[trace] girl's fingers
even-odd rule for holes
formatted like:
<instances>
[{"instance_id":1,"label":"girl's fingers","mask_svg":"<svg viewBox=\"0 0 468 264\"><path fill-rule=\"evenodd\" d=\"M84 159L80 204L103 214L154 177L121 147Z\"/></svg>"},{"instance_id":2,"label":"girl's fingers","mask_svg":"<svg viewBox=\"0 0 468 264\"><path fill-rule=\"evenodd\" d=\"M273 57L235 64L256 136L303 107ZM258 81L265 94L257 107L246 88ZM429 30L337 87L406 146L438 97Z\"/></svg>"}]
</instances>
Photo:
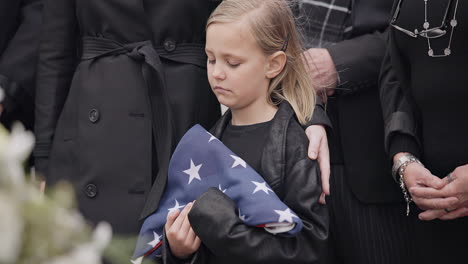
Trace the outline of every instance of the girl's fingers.
<instances>
[{"instance_id":1,"label":"girl's fingers","mask_svg":"<svg viewBox=\"0 0 468 264\"><path fill-rule=\"evenodd\" d=\"M173 225L180 213L179 209L168 214L166 224L165 223L166 230L169 230Z\"/></svg>"},{"instance_id":2,"label":"girl's fingers","mask_svg":"<svg viewBox=\"0 0 468 264\"><path fill-rule=\"evenodd\" d=\"M184 220L189 211L189 206L192 204L190 203L188 204L187 204L183 210L182 210L173 224L171 228L172 229L175 231L176 231L180 230Z\"/></svg>"},{"instance_id":3,"label":"girl's fingers","mask_svg":"<svg viewBox=\"0 0 468 264\"><path fill-rule=\"evenodd\" d=\"M195 241L196 235L192 228L190 226L186 239L186 244L193 245Z\"/></svg>"},{"instance_id":4,"label":"girl's fingers","mask_svg":"<svg viewBox=\"0 0 468 264\"><path fill-rule=\"evenodd\" d=\"M201 241L199 237L197 235L194 240L193 247L195 250L198 250L199 246L200 248L201 242Z\"/></svg>"},{"instance_id":5,"label":"girl's fingers","mask_svg":"<svg viewBox=\"0 0 468 264\"><path fill-rule=\"evenodd\" d=\"M188 218L188 213L190 210L192 206L192 203L190 203L184 208L183 215L182 213L180 217L183 217L181 226L180 227L179 231L181 235L186 237L188 234L191 227ZM184 212L185 210L185 214Z\"/></svg>"}]
</instances>

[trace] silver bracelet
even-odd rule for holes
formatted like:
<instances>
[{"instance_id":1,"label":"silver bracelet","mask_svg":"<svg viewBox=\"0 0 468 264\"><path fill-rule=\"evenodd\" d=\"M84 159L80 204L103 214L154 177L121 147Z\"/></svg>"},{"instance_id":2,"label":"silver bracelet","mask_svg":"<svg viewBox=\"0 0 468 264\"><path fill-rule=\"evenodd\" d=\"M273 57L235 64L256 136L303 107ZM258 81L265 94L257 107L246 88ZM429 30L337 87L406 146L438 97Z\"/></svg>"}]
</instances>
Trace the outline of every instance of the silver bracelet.
<instances>
[{"instance_id":1,"label":"silver bracelet","mask_svg":"<svg viewBox=\"0 0 468 264\"><path fill-rule=\"evenodd\" d=\"M394 166L398 164L397 170L399 178L399 185L403 193L405 201L407 206L406 215L409 216L410 210L410 203L412 202L412 198L409 193L404 181L404 173L408 165L412 163L417 163L423 165L415 156L411 155L405 155L401 157L400 157Z\"/></svg>"}]
</instances>

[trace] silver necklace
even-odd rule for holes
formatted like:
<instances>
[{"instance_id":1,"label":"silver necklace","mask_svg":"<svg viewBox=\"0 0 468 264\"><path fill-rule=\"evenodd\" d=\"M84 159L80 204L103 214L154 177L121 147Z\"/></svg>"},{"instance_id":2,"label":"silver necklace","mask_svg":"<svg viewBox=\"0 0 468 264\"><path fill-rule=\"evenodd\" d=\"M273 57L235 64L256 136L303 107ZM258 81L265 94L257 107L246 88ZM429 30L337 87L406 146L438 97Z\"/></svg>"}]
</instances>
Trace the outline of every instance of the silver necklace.
<instances>
[{"instance_id":1,"label":"silver necklace","mask_svg":"<svg viewBox=\"0 0 468 264\"><path fill-rule=\"evenodd\" d=\"M427 39L428 47L428 55L431 57L445 57L451 55L452 51L451 46L454 30L458 23L456 17L458 6L458 4L459 0L456 0L455 8L454 11L452 19L450 21L450 28L451 26L450 36L449 40L448 45L444 50L443 54L435 54L435 53L431 45L431 36L430 38L428 33L426 36L422 36ZM425 21L423 25L424 30L422 32L426 31L427 32L429 30L430 24L427 19L427 10L428 0L424 0L425 6ZM442 22L445 23L445 21Z\"/></svg>"}]
</instances>

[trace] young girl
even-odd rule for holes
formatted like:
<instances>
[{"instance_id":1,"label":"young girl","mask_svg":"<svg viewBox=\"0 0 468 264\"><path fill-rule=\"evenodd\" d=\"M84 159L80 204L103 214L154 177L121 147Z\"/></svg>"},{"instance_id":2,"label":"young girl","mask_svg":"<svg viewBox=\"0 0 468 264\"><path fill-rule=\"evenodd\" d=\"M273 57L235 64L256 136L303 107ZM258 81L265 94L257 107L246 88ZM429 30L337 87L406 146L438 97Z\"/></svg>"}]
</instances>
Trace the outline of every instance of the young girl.
<instances>
[{"instance_id":1,"label":"young girl","mask_svg":"<svg viewBox=\"0 0 468 264\"><path fill-rule=\"evenodd\" d=\"M208 56L208 77L211 86L220 103L230 108L210 132L219 139L229 148L243 159L262 176L275 192L303 221L304 227L296 237L275 236L260 228L246 226L239 217L235 204L221 191L211 189L181 211L170 214L166 223L163 253L163 263L323 263L325 259L325 246L328 235L328 220L326 207L318 203L321 192L318 164L307 157L308 140L301 126L311 119L315 103L315 96L308 78L299 38L291 10L285 0L224 0L213 13L207 23L206 52Z\"/></svg>"}]
</instances>

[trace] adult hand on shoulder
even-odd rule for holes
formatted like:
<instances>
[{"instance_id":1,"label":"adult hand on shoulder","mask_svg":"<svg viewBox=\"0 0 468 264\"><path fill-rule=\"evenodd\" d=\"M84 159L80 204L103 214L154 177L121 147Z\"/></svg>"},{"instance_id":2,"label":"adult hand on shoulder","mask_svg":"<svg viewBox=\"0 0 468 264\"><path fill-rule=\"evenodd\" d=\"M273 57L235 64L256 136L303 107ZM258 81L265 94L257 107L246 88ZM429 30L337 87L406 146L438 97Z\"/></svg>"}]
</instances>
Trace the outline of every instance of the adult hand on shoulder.
<instances>
[{"instance_id":1,"label":"adult hand on shoulder","mask_svg":"<svg viewBox=\"0 0 468 264\"><path fill-rule=\"evenodd\" d=\"M309 144L308 153L309 158L313 160L318 160L319 165L321 173L322 191L320 198L320 203L325 204L325 195L330 195L330 187L329 183L330 175L330 161L328 144L327 135L324 127L320 125L311 125L306 130L306 134L309 140Z\"/></svg>"},{"instance_id":2,"label":"adult hand on shoulder","mask_svg":"<svg viewBox=\"0 0 468 264\"><path fill-rule=\"evenodd\" d=\"M338 76L335 65L332 59L330 54L327 49L319 48L312 48L304 52L306 58L310 79L311 77L312 84L318 95L322 96L323 102L327 102L327 96L333 95L335 90L334 90L338 83Z\"/></svg>"},{"instance_id":3,"label":"adult hand on shoulder","mask_svg":"<svg viewBox=\"0 0 468 264\"><path fill-rule=\"evenodd\" d=\"M199 249L201 241L196 235L193 230L188 219L188 215L194 203L188 203L185 207L181 212L178 210L168 215L167 221L165 225L166 236L168 240L171 252L176 257L180 259L185 259L189 257Z\"/></svg>"},{"instance_id":4,"label":"adult hand on shoulder","mask_svg":"<svg viewBox=\"0 0 468 264\"><path fill-rule=\"evenodd\" d=\"M449 206L442 207L438 207L439 210L431 210L421 213L419 217L423 220L431 220L437 218L444 220L449 220L466 216L468 216L468 165L464 165L456 168L455 170L443 179L446 184L443 188L439 189L426 188L422 187L414 187L410 189L411 193L427 199L452 199L456 201Z\"/></svg>"}]
</instances>

